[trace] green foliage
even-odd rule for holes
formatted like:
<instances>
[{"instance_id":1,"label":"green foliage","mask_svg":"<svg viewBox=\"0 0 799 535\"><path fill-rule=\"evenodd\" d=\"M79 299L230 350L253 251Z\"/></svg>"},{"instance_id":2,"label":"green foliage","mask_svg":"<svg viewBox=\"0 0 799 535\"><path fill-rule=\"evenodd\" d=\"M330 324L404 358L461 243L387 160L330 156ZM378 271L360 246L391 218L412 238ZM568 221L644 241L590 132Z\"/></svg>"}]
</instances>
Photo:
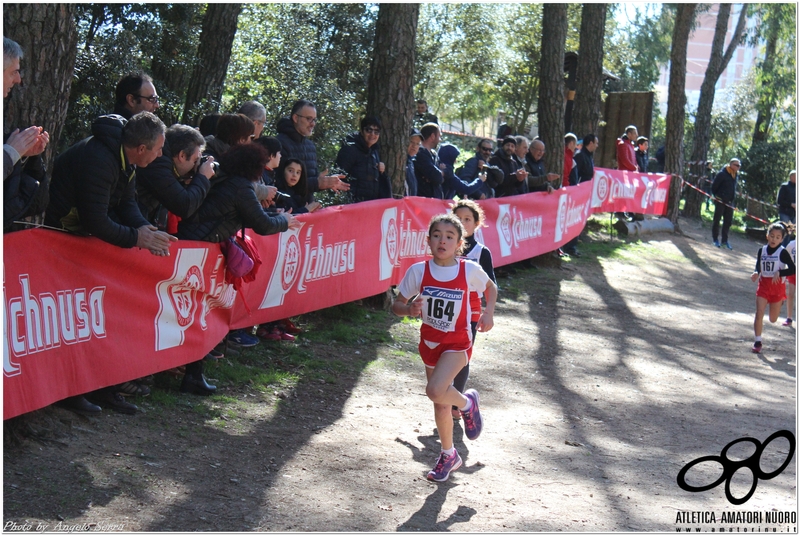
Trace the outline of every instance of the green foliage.
<instances>
[{"instance_id":1,"label":"green foliage","mask_svg":"<svg viewBox=\"0 0 799 535\"><path fill-rule=\"evenodd\" d=\"M159 94L163 97L162 106L158 113L170 125L182 110L185 95L185 73L190 73L202 21L203 4L81 4L76 11L76 23L79 35L77 56L70 96L69 109L59 147L61 151L90 134L91 124L97 116L113 112L114 105L114 89L119 80L128 73L142 70L152 75Z\"/></svg>"},{"instance_id":2,"label":"green foliage","mask_svg":"<svg viewBox=\"0 0 799 535\"><path fill-rule=\"evenodd\" d=\"M795 4L759 4L758 14L761 19L760 31L754 35L752 39L776 40L772 58L765 57L757 63L755 71L755 81L757 88L757 111L771 118L769 123L764 125L765 131L782 138L788 133L795 133L796 113L796 18ZM766 50L766 57L770 53Z\"/></svg>"},{"instance_id":3,"label":"green foliage","mask_svg":"<svg viewBox=\"0 0 799 535\"><path fill-rule=\"evenodd\" d=\"M796 139L785 139L778 141L756 143L750 147L742 161L740 184L744 193L757 199L772 203L776 201L776 195L780 184L786 180L790 170L796 168Z\"/></svg>"},{"instance_id":4,"label":"green foliage","mask_svg":"<svg viewBox=\"0 0 799 535\"><path fill-rule=\"evenodd\" d=\"M223 111L235 110L243 101L258 100L267 108L267 124L264 135L276 134L274 126L281 117L287 116L294 101L302 98L316 103L319 120L312 137L317 146L321 170L334 161L342 139L351 131L355 129L365 109L367 84L377 11L374 6L367 4L246 4L240 16L223 98Z\"/></svg>"},{"instance_id":5,"label":"green foliage","mask_svg":"<svg viewBox=\"0 0 799 535\"><path fill-rule=\"evenodd\" d=\"M605 68L621 79L610 84L610 91L650 91L660 76L660 67L669 61L671 49L671 37L673 30L675 15L675 6L670 4L649 4L639 5L629 4L619 6L619 9L634 9L635 12L628 27L619 28L618 31L606 32Z\"/></svg>"}]
</instances>

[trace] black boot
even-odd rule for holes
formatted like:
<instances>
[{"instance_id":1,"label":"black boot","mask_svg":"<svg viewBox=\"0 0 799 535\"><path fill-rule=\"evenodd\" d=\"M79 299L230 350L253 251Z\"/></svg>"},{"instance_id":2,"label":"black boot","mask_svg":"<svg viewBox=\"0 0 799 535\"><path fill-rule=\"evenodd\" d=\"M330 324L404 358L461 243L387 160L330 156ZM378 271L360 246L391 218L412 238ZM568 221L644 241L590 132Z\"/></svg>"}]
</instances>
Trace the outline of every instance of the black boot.
<instances>
[{"instance_id":1,"label":"black boot","mask_svg":"<svg viewBox=\"0 0 799 535\"><path fill-rule=\"evenodd\" d=\"M208 396L214 394L216 390L216 386L207 383L203 374L203 361L201 360L186 365L186 371L180 388L180 392L189 393L199 395Z\"/></svg>"},{"instance_id":2,"label":"black boot","mask_svg":"<svg viewBox=\"0 0 799 535\"><path fill-rule=\"evenodd\" d=\"M96 415L102 412L101 407L90 402L83 396L80 395L67 398L56 403L56 405L82 415Z\"/></svg>"},{"instance_id":3,"label":"black boot","mask_svg":"<svg viewBox=\"0 0 799 535\"><path fill-rule=\"evenodd\" d=\"M127 414L131 415L136 414L138 407L134 404L127 402L116 388L112 386L95 391L88 395L89 399L93 402L123 414Z\"/></svg>"}]
</instances>

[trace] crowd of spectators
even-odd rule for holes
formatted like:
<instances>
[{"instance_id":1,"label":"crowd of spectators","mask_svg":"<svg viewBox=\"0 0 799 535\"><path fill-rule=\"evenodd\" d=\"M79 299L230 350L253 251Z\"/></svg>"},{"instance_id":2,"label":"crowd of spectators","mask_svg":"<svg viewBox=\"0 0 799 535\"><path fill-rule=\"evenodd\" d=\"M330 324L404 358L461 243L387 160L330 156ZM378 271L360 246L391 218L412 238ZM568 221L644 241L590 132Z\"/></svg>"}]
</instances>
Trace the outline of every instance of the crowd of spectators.
<instances>
[{"instance_id":1,"label":"crowd of spectators","mask_svg":"<svg viewBox=\"0 0 799 535\"><path fill-rule=\"evenodd\" d=\"M337 155L334 174L320 168L312 136L318 120L315 103L300 98L275 125L275 136L264 135L267 118L265 106L255 101L242 103L236 113L210 114L201 120L199 129L178 123L167 127L156 114L161 102L152 78L142 72L125 75L116 86L114 111L93 121L90 135L56 156L49 184L41 157L50 137L39 125L12 131L6 138L4 148L4 232L17 230L24 219L43 212L45 225L80 235L94 236L117 247L146 249L155 256L170 256L170 247L178 238L224 244L244 238L248 231L265 236L300 227L295 215L316 211L321 207L314 194L324 190L347 192L355 203L395 196L380 150L381 118L364 116L357 131L346 136ZM544 169L545 141L509 134L498 140L479 139L474 155L458 168L459 148L441 141L443 131L424 100L419 100L408 142L403 195L443 199L483 199L551 191L592 179L597 137L589 132L581 139L567 133L563 176ZM203 361L220 358L229 344L250 347L262 340L293 340L299 329L288 319L229 333L208 355L186 366L180 391L207 396L216 390L203 375ZM99 412L102 405L132 415L138 408L127 398L148 393L152 378L143 378L65 400L66 407L85 413ZM20 81L21 48L14 42L4 37L4 96ZM629 165L646 156L646 138L638 138L638 154L630 143ZM579 255L573 246L567 251Z\"/></svg>"}]
</instances>

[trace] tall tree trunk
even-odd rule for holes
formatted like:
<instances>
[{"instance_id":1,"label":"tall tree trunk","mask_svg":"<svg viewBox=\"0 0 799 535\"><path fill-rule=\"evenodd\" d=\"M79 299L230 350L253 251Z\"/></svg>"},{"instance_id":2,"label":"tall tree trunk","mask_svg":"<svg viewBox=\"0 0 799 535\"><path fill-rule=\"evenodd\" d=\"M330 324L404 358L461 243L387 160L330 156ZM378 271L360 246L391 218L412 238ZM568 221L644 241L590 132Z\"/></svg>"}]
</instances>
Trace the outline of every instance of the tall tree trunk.
<instances>
[{"instance_id":1,"label":"tall tree trunk","mask_svg":"<svg viewBox=\"0 0 799 535\"><path fill-rule=\"evenodd\" d=\"M703 184L699 183L699 177L703 177L706 171L705 161L709 150L711 119L716 83L732 58L735 51L742 40L746 26L747 4L743 4L738 20L735 31L725 52L724 45L732 4L720 4L716 24L710 57L701 88L695 122L693 147L691 155L690 173L688 181L696 184L700 189L704 189ZM689 217L696 217L700 215L703 196L690 188L687 192L683 215Z\"/></svg>"},{"instance_id":2,"label":"tall tree trunk","mask_svg":"<svg viewBox=\"0 0 799 535\"><path fill-rule=\"evenodd\" d=\"M580 32L580 39L574 107L573 130L580 138L590 133L597 134L601 110L601 95L603 79L603 71L604 39L607 10L607 4L600 3L596 4L583 4Z\"/></svg>"},{"instance_id":3,"label":"tall tree trunk","mask_svg":"<svg viewBox=\"0 0 799 535\"><path fill-rule=\"evenodd\" d=\"M198 125L201 118L205 115L219 110L224 82L229 63L239 15L242 9L242 4L217 3L208 3L203 21L197 58L188 87L182 121L184 124Z\"/></svg>"},{"instance_id":4,"label":"tall tree trunk","mask_svg":"<svg viewBox=\"0 0 799 535\"><path fill-rule=\"evenodd\" d=\"M547 148L545 155L545 166L547 171L559 174L563 173L564 153L565 148L564 141L565 130L564 117L564 75L565 43L567 28L567 4L545 4L543 8L539 95L538 103L539 135Z\"/></svg>"},{"instance_id":5,"label":"tall tree trunk","mask_svg":"<svg viewBox=\"0 0 799 535\"><path fill-rule=\"evenodd\" d=\"M31 125L42 126L50 135L50 143L42 156L47 169L51 169L57 145L66 117L77 50L77 33L75 23L75 4L55 4L22 3L3 5L4 35L22 46L24 56L20 62L23 73L23 83L13 88L10 96L4 103L4 128L7 133L16 128L25 128Z\"/></svg>"},{"instance_id":6,"label":"tall tree trunk","mask_svg":"<svg viewBox=\"0 0 799 535\"><path fill-rule=\"evenodd\" d=\"M161 33L158 53L153 54L151 72L158 90L166 99L166 105L161 107L159 114L168 126L179 121L182 110L180 103L184 101L191 71L186 61L187 48L197 41L193 39L199 28L199 13L203 4L173 3L171 4L154 4L165 30ZM196 52L196 48L192 47L192 52Z\"/></svg>"},{"instance_id":7,"label":"tall tree trunk","mask_svg":"<svg viewBox=\"0 0 799 535\"><path fill-rule=\"evenodd\" d=\"M380 3L375 31L374 50L369 76L366 113L379 117L383 125L381 133L381 155L395 195L401 196L404 192L405 172L409 134L415 109L413 90L417 24L419 15L419 4L397 3Z\"/></svg>"},{"instance_id":8,"label":"tall tree trunk","mask_svg":"<svg viewBox=\"0 0 799 535\"><path fill-rule=\"evenodd\" d=\"M676 11L670 60L671 64L668 97L668 106L666 119L665 172L672 175L667 216L678 229L677 219L679 211L679 206L684 157L683 153L685 109L686 105L685 84L686 80L687 46L698 4L679 4Z\"/></svg>"},{"instance_id":9,"label":"tall tree trunk","mask_svg":"<svg viewBox=\"0 0 799 535\"><path fill-rule=\"evenodd\" d=\"M767 102L766 98L761 97L756 106L758 111L752 138L752 145L760 142L764 142L768 140L772 117L772 110L771 103ZM779 19L776 16L769 26L768 30L765 53L761 69L763 73L771 73L774 69L774 63L776 55L778 37L780 32Z\"/></svg>"}]
</instances>

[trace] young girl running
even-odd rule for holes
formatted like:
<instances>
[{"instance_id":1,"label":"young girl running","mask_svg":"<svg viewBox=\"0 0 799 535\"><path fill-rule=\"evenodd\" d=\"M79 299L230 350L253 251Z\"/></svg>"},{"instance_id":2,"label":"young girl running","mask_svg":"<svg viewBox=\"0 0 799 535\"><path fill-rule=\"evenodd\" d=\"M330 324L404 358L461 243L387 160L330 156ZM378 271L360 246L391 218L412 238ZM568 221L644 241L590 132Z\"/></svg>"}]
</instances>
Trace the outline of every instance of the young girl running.
<instances>
[{"instance_id":1,"label":"young girl running","mask_svg":"<svg viewBox=\"0 0 799 535\"><path fill-rule=\"evenodd\" d=\"M782 326L791 326L793 323L793 318L795 306L796 288L796 274L786 277L786 287L787 301L786 299L787 310L786 319ZM796 246L795 225L788 223L786 225L788 231L788 235L794 237L789 242L786 248L790 254L795 266L796 262Z\"/></svg>"},{"instance_id":2,"label":"young girl running","mask_svg":"<svg viewBox=\"0 0 799 535\"><path fill-rule=\"evenodd\" d=\"M769 321L774 324L778 319L782 304L786 297L786 290L783 278L795 274L795 266L790 254L781 245L786 233L784 223L773 223L768 228L767 235L768 245L762 247L758 252L755 271L751 276L751 280L758 283L756 295L756 314L754 322L755 341L751 351L755 353L760 353L762 349L762 340L763 320L767 305L769 309Z\"/></svg>"},{"instance_id":3,"label":"young girl running","mask_svg":"<svg viewBox=\"0 0 799 535\"><path fill-rule=\"evenodd\" d=\"M465 242L463 256L478 263L490 278L494 284L498 286L494 272L491 252L486 246L476 240L475 231L484 225L485 216L481 206L469 199L462 199L452 206L452 213L458 217L463 225L465 233L464 238ZM481 302L482 294L478 292L470 292L472 342L474 343L477 326L482 310ZM453 384L458 391L463 393L470 373L470 365L468 362L455 378ZM452 410L452 416L454 420L460 420L460 410L453 405Z\"/></svg>"},{"instance_id":4,"label":"young girl running","mask_svg":"<svg viewBox=\"0 0 799 535\"><path fill-rule=\"evenodd\" d=\"M462 461L453 444L453 421L450 413L451 405L459 408L464 419L466 437L473 441L480 435L482 428L478 391L471 389L462 394L452 386L454 377L469 361L472 349L470 322L469 292L482 291L486 295L487 306L478 323L478 329L484 332L493 328L493 316L497 295L496 286L477 264L457 257L463 245L464 229L458 218L451 214L441 214L432 218L428 232L428 242L433 256L432 260L417 263L409 268L398 288L399 294L392 305L392 311L399 316L421 316L423 322L420 333L419 351L426 368L427 381L426 394L434 404L435 419L441 445L441 453L435 466L427 475L428 479L439 482L447 481L450 472L462 466Z\"/></svg>"}]
</instances>

